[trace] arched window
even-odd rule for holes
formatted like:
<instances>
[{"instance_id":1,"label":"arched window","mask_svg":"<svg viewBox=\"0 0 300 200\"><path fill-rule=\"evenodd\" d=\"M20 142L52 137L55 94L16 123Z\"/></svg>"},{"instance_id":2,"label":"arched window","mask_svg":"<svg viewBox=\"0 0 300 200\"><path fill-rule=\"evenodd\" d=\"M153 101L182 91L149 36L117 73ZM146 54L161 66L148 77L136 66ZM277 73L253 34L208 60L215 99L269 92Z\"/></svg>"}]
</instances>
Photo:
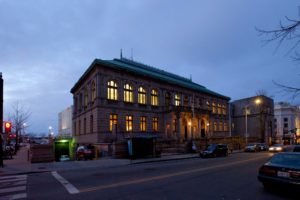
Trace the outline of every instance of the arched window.
<instances>
[{"instance_id":1,"label":"arched window","mask_svg":"<svg viewBox=\"0 0 300 200\"><path fill-rule=\"evenodd\" d=\"M133 90L131 85L127 84L125 84L124 87L124 102L131 102L132 104L133 100Z\"/></svg>"},{"instance_id":2,"label":"arched window","mask_svg":"<svg viewBox=\"0 0 300 200\"><path fill-rule=\"evenodd\" d=\"M151 105L154 106L158 106L158 94L157 90L153 89L151 91Z\"/></svg>"},{"instance_id":3,"label":"arched window","mask_svg":"<svg viewBox=\"0 0 300 200\"><path fill-rule=\"evenodd\" d=\"M95 81L92 81L91 88L91 94L92 102L94 102L96 98L96 85Z\"/></svg>"},{"instance_id":4,"label":"arched window","mask_svg":"<svg viewBox=\"0 0 300 200\"><path fill-rule=\"evenodd\" d=\"M118 90L117 84L116 82L111 80L112 81L108 81L107 86L107 98L111 100L117 100L118 98L118 93L117 88Z\"/></svg>"},{"instance_id":5,"label":"arched window","mask_svg":"<svg viewBox=\"0 0 300 200\"><path fill-rule=\"evenodd\" d=\"M146 104L146 91L143 87L139 87L138 92L138 103L141 104Z\"/></svg>"},{"instance_id":6,"label":"arched window","mask_svg":"<svg viewBox=\"0 0 300 200\"><path fill-rule=\"evenodd\" d=\"M181 98L179 94L175 94L175 106L180 106L181 104Z\"/></svg>"},{"instance_id":7,"label":"arched window","mask_svg":"<svg viewBox=\"0 0 300 200\"><path fill-rule=\"evenodd\" d=\"M88 103L88 91L87 86L84 91L84 107L87 107Z\"/></svg>"},{"instance_id":8,"label":"arched window","mask_svg":"<svg viewBox=\"0 0 300 200\"><path fill-rule=\"evenodd\" d=\"M171 96L169 92L168 91L165 95L165 106L170 106L171 104Z\"/></svg>"}]
</instances>

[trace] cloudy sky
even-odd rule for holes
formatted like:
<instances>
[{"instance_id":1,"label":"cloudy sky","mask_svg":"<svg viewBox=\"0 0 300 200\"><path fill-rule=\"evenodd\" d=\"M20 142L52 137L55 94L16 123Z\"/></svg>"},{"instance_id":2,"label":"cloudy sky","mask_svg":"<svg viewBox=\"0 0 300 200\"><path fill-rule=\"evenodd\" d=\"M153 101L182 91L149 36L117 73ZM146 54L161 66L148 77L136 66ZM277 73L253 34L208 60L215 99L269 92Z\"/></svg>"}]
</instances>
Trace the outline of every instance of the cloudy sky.
<instances>
[{"instance_id":1,"label":"cloudy sky","mask_svg":"<svg viewBox=\"0 0 300 200\"><path fill-rule=\"evenodd\" d=\"M192 76L193 81L205 86L210 89L230 97L234 100L255 95L258 90L265 90L267 94L273 96L275 101L289 101L293 103L300 103L300 99L293 100L274 85L273 81L292 86L299 87L300 64L292 61L288 52L292 45L289 41L276 50L277 43L264 45L255 27L268 30L277 28L280 21L285 22L285 16L295 19L299 19L299 8L300 4L298 0L253 0L249 1L237 0L189 0L185 1L163 0L59 0L55 1L43 0L0 0L0 68L5 82L4 101L5 119L8 115L14 102L18 102L30 109L32 114L28 123L30 126L28 131L38 133L47 132L50 125L57 131L58 113L72 104L71 88L95 58L106 59L119 58L121 47L126 57L131 57L131 48L134 60L186 77Z\"/></svg>"}]
</instances>

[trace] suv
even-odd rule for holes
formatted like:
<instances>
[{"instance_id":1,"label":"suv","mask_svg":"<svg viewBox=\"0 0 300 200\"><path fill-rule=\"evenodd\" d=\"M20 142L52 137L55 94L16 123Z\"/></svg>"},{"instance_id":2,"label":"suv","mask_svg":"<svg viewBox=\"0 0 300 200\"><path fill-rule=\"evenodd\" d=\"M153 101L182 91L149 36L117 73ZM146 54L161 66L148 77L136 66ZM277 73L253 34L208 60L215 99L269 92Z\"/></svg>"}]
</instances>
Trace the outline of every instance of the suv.
<instances>
[{"instance_id":1,"label":"suv","mask_svg":"<svg viewBox=\"0 0 300 200\"><path fill-rule=\"evenodd\" d=\"M228 148L227 144L210 144L207 148L206 150L200 152L200 157L211 157L224 156L228 156Z\"/></svg>"},{"instance_id":2,"label":"suv","mask_svg":"<svg viewBox=\"0 0 300 200\"><path fill-rule=\"evenodd\" d=\"M94 148L90 147L89 148L86 146L79 146L76 151L76 159L78 160L85 159L83 160L92 159L94 158Z\"/></svg>"}]
</instances>

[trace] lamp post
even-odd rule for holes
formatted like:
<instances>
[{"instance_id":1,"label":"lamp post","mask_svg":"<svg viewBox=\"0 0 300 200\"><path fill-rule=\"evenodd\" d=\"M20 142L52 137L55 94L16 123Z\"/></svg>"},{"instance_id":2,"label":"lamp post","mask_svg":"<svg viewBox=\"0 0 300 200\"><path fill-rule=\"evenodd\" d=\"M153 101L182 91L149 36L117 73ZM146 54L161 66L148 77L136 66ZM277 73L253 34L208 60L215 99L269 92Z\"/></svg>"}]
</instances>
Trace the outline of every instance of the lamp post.
<instances>
[{"instance_id":1,"label":"lamp post","mask_svg":"<svg viewBox=\"0 0 300 200\"><path fill-rule=\"evenodd\" d=\"M208 147L208 143L209 129L209 125L210 125L208 121L206 125L207 127L207 133L205 139L206 137L206 149Z\"/></svg>"},{"instance_id":2,"label":"lamp post","mask_svg":"<svg viewBox=\"0 0 300 200\"><path fill-rule=\"evenodd\" d=\"M246 105L245 108L245 137L246 147L248 143L248 116L247 118L248 114L248 105Z\"/></svg>"}]
</instances>

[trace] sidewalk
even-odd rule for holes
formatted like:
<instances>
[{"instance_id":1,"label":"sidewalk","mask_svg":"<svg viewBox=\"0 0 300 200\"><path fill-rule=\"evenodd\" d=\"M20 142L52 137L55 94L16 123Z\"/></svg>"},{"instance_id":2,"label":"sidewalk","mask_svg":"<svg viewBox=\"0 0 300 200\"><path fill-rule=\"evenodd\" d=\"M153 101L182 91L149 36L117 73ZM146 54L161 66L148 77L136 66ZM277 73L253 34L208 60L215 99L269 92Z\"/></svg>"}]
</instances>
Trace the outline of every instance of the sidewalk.
<instances>
[{"instance_id":1,"label":"sidewalk","mask_svg":"<svg viewBox=\"0 0 300 200\"><path fill-rule=\"evenodd\" d=\"M96 160L80 161L55 162L47 163L31 163L27 160L28 152L28 147L21 147L17 154L10 160L4 160L4 168L0 168L0 176L15 174L20 174L39 173L53 171L63 171L81 169L94 168L103 169L134 164L140 164L145 163L166 161L175 160L189 159L196 158L200 158L198 153L189 154L169 155L163 155L158 158L146 158L133 160L127 159L117 159L109 157ZM240 151L235 151L232 153L236 153Z\"/></svg>"}]
</instances>

